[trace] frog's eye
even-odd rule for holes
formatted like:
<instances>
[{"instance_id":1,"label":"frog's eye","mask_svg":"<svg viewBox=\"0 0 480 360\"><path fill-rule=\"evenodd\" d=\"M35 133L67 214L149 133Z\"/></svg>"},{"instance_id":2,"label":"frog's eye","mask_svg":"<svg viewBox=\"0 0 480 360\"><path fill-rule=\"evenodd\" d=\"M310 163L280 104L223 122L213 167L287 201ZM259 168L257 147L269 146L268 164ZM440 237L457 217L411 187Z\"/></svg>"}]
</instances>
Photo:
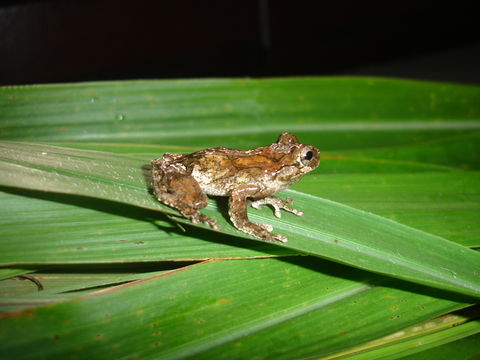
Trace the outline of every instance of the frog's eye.
<instances>
[{"instance_id":1,"label":"frog's eye","mask_svg":"<svg viewBox=\"0 0 480 360\"><path fill-rule=\"evenodd\" d=\"M303 165L306 166L310 165L310 163L314 156L314 152L309 148L304 148L300 154L300 160Z\"/></svg>"}]
</instances>

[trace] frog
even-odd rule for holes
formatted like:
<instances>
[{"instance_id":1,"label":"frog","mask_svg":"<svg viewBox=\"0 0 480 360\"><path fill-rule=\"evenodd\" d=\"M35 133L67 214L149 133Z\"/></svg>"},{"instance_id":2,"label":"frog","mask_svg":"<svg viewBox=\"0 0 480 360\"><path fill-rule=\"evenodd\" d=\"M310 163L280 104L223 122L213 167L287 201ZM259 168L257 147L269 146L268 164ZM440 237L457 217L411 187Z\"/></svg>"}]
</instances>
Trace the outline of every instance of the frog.
<instances>
[{"instance_id":1,"label":"frog","mask_svg":"<svg viewBox=\"0 0 480 360\"><path fill-rule=\"evenodd\" d=\"M286 243L289 239L283 235L273 233L273 227L269 224L250 222L247 213L247 206L251 205L254 209L260 209L265 205L273 206L275 217L281 218L282 210L302 217L303 212L290 207L293 202L292 198L282 199L272 194L286 189L298 181L306 174L317 168L320 162L320 152L315 146L302 144L294 134L287 132L280 134L276 142L268 146L259 147L251 150L241 150L223 147L209 148L188 154L174 153L164 153L162 157L152 160L152 184L153 192L157 200L177 210L194 224L203 223L215 230L221 230L216 220L198 211L208 205L208 196L228 197L228 214L231 222L235 228L258 239L268 241Z\"/></svg>"}]
</instances>

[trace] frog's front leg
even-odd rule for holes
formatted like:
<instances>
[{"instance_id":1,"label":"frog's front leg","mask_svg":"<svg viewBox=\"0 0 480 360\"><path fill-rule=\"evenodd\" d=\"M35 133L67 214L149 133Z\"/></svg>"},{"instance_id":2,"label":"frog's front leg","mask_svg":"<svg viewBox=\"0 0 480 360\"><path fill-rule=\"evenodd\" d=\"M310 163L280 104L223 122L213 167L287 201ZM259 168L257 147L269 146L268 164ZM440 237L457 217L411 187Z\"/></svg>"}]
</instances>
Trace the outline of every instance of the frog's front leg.
<instances>
[{"instance_id":1,"label":"frog's front leg","mask_svg":"<svg viewBox=\"0 0 480 360\"><path fill-rule=\"evenodd\" d=\"M270 205L274 207L274 213L277 218L281 218L281 209L285 210L298 216L302 216L304 212L289 207L293 202L293 198L288 198L284 200L276 196L269 196L264 198L257 200L251 203L251 206L257 209L261 209L266 204Z\"/></svg>"},{"instance_id":2,"label":"frog's front leg","mask_svg":"<svg viewBox=\"0 0 480 360\"><path fill-rule=\"evenodd\" d=\"M247 214L247 199L250 197L257 197L261 191L258 186L252 185L246 185L238 188L233 191L229 199L229 216L234 226L238 229L248 234L261 239L272 242L276 240L284 243L288 241L288 238L282 235L272 233L272 226L267 224L260 224L249 221Z\"/></svg>"},{"instance_id":3,"label":"frog's front leg","mask_svg":"<svg viewBox=\"0 0 480 360\"><path fill-rule=\"evenodd\" d=\"M159 201L178 210L185 217L189 219L195 224L202 222L219 231L220 227L215 220L197 211L207 206L208 202L208 198L205 193L201 190L200 186L195 179L181 168L173 164L168 166L159 159L153 162L153 182L154 194Z\"/></svg>"}]
</instances>

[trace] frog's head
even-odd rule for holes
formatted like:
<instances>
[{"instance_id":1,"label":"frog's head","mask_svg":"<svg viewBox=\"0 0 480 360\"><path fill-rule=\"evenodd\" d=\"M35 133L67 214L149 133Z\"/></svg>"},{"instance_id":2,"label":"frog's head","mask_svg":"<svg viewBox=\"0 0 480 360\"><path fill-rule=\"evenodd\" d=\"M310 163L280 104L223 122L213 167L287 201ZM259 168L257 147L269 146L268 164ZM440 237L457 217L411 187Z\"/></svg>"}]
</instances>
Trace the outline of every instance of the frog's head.
<instances>
[{"instance_id":1,"label":"frog's head","mask_svg":"<svg viewBox=\"0 0 480 360\"><path fill-rule=\"evenodd\" d=\"M290 157L291 161L295 164L297 168L302 175L311 171L315 169L319 165L320 161L320 154L319 150L315 147L311 145L305 145L299 142L298 138L294 135L290 133L282 133L277 140L277 144L284 148L284 151L289 153L293 156Z\"/></svg>"},{"instance_id":2,"label":"frog's head","mask_svg":"<svg viewBox=\"0 0 480 360\"><path fill-rule=\"evenodd\" d=\"M271 150L276 154L278 170L277 169L276 179L282 182L282 187L285 188L299 180L305 174L313 170L319 165L320 157L318 149L311 145L305 145L299 142L295 135L288 133L282 133L279 137L276 143L271 145Z\"/></svg>"}]
</instances>

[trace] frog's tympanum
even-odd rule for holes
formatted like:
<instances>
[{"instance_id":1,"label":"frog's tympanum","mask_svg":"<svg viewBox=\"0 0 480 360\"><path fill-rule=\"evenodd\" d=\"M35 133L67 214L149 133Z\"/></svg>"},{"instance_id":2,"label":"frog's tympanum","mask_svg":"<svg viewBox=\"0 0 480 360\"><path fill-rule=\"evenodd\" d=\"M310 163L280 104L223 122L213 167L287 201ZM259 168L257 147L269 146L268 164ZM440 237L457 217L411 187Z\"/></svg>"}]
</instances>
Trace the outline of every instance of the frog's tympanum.
<instances>
[{"instance_id":1,"label":"frog's tympanum","mask_svg":"<svg viewBox=\"0 0 480 360\"><path fill-rule=\"evenodd\" d=\"M281 217L281 209L300 216L302 212L288 207L293 202L291 198L284 200L272 195L289 187L307 173L315 169L319 163L319 151L315 146L301 144L293 134L283 132L277 141L269 146L248 150L239 150L221 147L207 149L190 154L165 153L162 158L152 160L153 172L153 186L155 195L159 201L179 210L182 215L194 223L203 222L218 230L219 226L215 220L197 211L207 206L208 200L207 195L229 197L229 215L234 227L255 237L269 241L287 242L286 236L272 234L272 225L250 222L247 216L247 201L252 200L251 206L258 209L267 204L273 206L276 217Z\"/></svg>"}]
</instances>

